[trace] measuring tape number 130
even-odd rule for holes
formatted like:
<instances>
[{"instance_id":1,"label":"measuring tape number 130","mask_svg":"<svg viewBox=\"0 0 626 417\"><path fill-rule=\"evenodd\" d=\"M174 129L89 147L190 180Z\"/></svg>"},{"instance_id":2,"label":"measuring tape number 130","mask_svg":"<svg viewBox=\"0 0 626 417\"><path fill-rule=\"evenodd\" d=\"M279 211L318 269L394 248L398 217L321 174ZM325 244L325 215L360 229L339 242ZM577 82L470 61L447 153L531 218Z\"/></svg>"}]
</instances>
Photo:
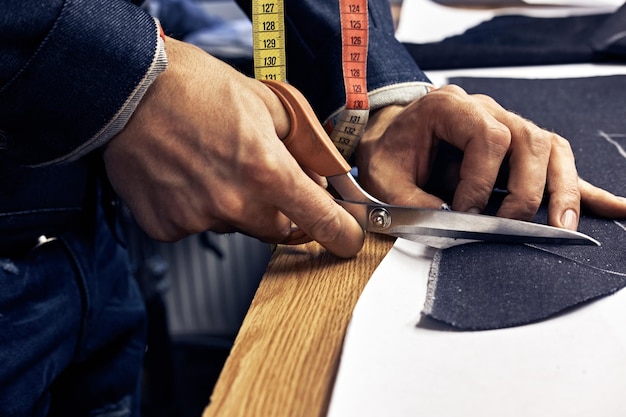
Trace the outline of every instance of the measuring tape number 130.
<instances>
[{"instance_id":1,"label":"measuring tape number 130","mask_svg":"<svg viewBox=\"0 0 626 417\"><path fill-rule=\"evenodd\" d=\"M345 109L333 118L329 123L328 130L331 130L331 139L342 155L347 159L351 156L364 132L369 116L369 102L367 92L366 73L368 45L368 17L367 0L339 0L341 22L343 79L346 93ZM284 0L252 0L252 20L255 79L286 81L286 64L284 18Z\"/></svg>"}]
</instances>

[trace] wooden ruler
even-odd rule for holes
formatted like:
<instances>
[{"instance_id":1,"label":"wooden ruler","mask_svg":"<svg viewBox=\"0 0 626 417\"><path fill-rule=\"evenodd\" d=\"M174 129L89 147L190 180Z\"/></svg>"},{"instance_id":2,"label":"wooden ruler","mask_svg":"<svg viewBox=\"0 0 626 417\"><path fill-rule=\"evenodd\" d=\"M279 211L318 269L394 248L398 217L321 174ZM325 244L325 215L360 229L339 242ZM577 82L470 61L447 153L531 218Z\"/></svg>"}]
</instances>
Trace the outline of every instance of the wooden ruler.
<instances>
[{"instance_id":1,"label":"wooden ruler","mask_svg":"<svg viewBox=\"0 0 626 417\"><path fill-rule=\"evenodd\" d=\"M342 44L342 60L343 78L346 94L345 109L332 119L326 127L336 147L346 159L350 157L363 134L369 117L369 102L367 92L366 74L368 45L368 19L367 0L338 0L341 22ZM286 81L285 27L284 22L284 0L252 0L252 21L255 79Z\"/></svg>"}]
</instances>

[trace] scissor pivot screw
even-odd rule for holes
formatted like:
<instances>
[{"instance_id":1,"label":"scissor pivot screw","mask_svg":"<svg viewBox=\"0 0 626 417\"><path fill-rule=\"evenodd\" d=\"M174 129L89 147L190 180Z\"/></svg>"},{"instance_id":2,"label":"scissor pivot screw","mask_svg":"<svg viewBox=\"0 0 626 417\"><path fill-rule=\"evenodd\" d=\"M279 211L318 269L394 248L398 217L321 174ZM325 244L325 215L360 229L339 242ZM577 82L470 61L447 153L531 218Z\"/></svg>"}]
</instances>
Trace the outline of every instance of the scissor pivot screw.
<instances>
[{"instance_id":1,"label":"scissor pivot screw","mask_svg":"<svg viewBox=\"0 0 626 417\"><path fill-rule=\"evenodd\" d=\"M369 217L370 221L375 228L380 229L384 229L388 228L391 224L391 215L386 209L382 208L376 208L371 211Z\"/></svg>"}]
</instances>

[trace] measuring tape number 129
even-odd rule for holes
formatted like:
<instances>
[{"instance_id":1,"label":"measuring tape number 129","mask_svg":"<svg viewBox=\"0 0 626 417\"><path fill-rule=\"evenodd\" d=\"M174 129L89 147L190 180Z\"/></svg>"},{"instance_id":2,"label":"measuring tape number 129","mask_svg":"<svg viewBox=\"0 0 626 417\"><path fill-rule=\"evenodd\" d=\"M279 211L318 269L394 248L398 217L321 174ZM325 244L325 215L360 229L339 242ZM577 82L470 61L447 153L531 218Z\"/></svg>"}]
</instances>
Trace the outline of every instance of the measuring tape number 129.
<instances>
[{"instance_id":1,"label":"measuring tape number 129","mask_svg":"<svg viewBox=\"0 0 626 417\"><path fill-rule=\"evenodd\" d=\"M367 92L366 73L368 45L368 17L367 0L339 0L342 41L342 60L343 78L346 94L345 109L333 118L327 127L331 132L331 139L344 158L348 159L352 154L364 132L369 116L369 102ZM252 21L255 79L286 81L285 31L284 26L284 0L252 0Z\"/></svg>"}]
</instances>

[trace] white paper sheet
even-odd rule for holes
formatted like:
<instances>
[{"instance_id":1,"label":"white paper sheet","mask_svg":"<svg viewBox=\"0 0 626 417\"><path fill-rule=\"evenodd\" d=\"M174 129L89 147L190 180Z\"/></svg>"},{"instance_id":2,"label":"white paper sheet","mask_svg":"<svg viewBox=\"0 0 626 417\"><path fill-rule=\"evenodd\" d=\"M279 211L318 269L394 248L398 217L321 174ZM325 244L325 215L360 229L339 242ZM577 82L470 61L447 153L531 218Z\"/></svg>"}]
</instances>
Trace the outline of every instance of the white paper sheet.
<instances>
[{"instance_id":1,"label":"white paper sheet","mask_svg":"<svg viewBox=\"0 0 626 417\"><path fill-rule=\"evenodd\" d=\"M330 405L328 417L378 417L382 416L469 417L477 416L538 417L564 417L585 416L626 417L626 325L626 290L543 322L502 330L475 332L462 332L420 326L420 314L425 296L428 270L432 256L432 251L419 244L399 239L371 278L358 302L345 340L340 367Z\"/></svg>"},{"instance_id":2,"label":"white paper sheet","mask_svg":"<svg viewBox=\"0 0 626 417\"><path fill-rule=\"evenodd\" d=\"M626 390L626 289L548 320L520 327L483 332L461 332L424 325L421 315L433 251L419 244L399 239L374 273L357 303L346 337L327 417L416 417L488 417L495 416L518 417L626 417L626 401L623 394ZM456 34L494 16L494 10L460 10L439 5L427 0L404 0L397 37L403 42L432 42ZM546 67L500 68L431 72L427 74L436 85L446 84L449 76L473 76L539 78L625 74L626 66L578 64ZM600 0L592 4L612 12L621 5L622 1Z\"/></svg>"},{"instance_id":3,"label":"white paper sheet","mask_svg":"<svg viewBox=\"0 0 626 417\"><path fill-rule=\"evenodd\" d=\"M596 76L626 75L626 65L596 64L563 64L565 65L541 66L532 66L497 68L484 68L468 69L448 70L426 71L426 74L435 86L441 86L449 83L449 78L462 76L473 77L500 78L504 77L513 78L535 79L538 78L546 79L553 78L570 78Z\"/></svg>"}]
</instances>

